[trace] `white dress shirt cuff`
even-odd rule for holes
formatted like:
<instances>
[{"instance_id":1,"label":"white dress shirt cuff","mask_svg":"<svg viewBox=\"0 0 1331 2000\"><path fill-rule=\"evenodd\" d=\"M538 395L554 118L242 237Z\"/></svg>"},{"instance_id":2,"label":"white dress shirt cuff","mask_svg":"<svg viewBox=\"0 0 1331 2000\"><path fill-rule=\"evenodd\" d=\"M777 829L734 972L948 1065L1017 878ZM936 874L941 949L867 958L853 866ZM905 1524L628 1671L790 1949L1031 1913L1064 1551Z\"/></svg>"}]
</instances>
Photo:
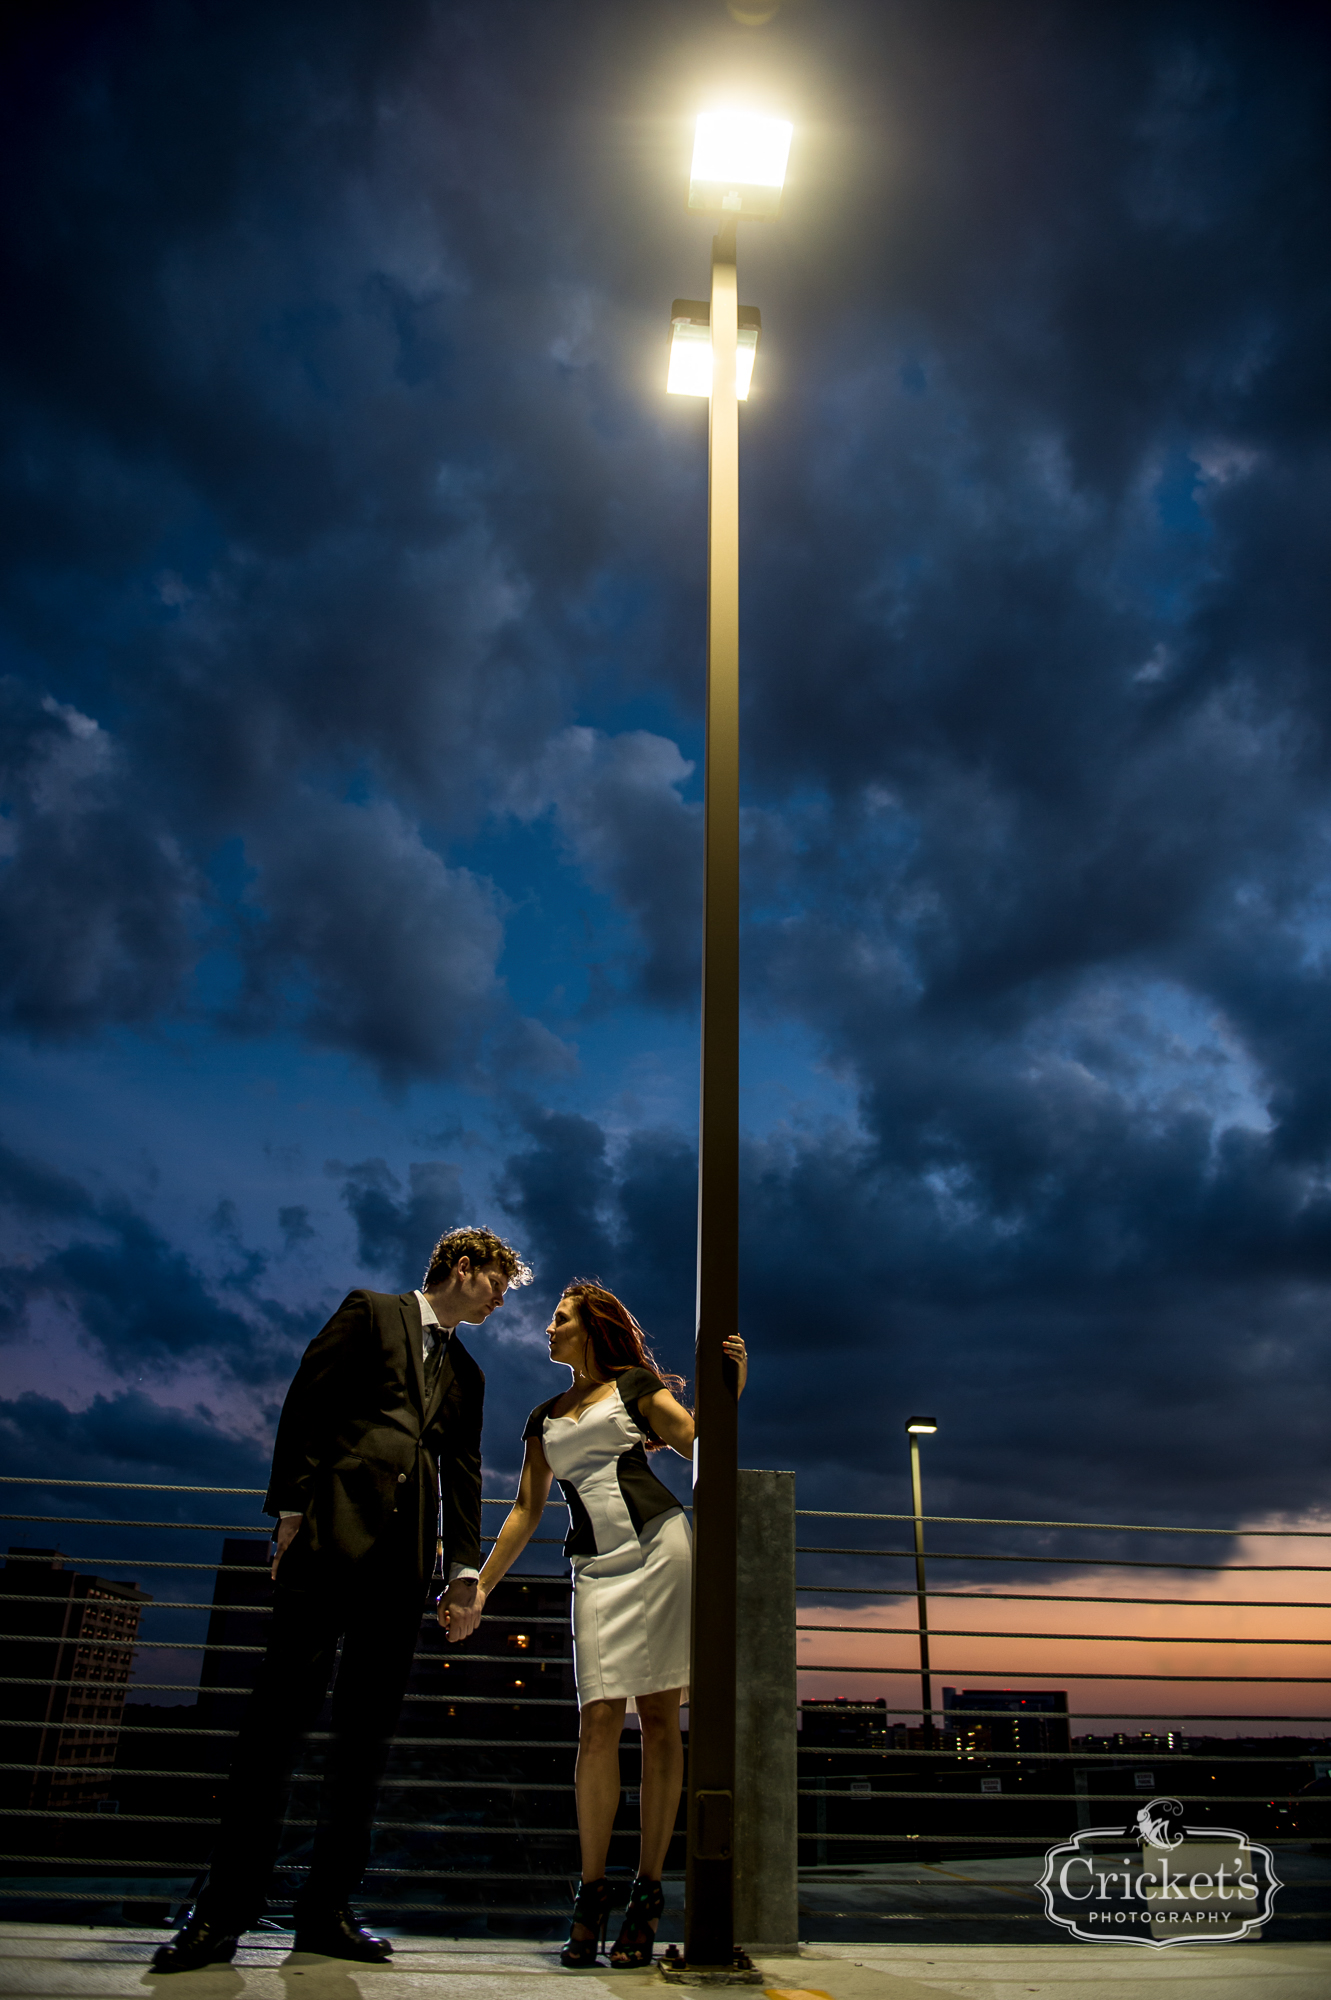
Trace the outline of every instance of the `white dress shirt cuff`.
<instances>
[{"instance_id":1,"label":"white dress shirt cuff","mask_svg":"<svg viewBox=\"0 0 1331 2000\"><path fill-rule=\"evenodd\" d=\"M301 1518L301 1510L279 1510L279 1519L296 1518Z\"/></svg>"},{"instance_id":2,"label":"white dress shirt cuff","mask_svg":"<svg viewBox=\"0 0 1331 2000\"><path fill-rule=\"evenodd\" d=\"M449 1584L459 1581L468 1582L479 1582L479 1572L476 1568L453 1562L450 1566L449 1575Z\"/></svg>"}]
</instances>

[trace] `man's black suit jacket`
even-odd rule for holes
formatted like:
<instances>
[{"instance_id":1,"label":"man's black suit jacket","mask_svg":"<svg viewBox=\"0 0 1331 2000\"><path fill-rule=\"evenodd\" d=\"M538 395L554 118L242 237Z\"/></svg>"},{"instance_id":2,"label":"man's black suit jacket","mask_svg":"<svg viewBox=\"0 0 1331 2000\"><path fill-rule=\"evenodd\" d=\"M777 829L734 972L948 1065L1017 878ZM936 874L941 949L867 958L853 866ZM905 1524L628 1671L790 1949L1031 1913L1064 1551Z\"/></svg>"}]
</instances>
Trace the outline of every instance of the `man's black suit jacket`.
<instances>
[{"instance_id":1,"label":"man's black suit jacket","mask_svg":"<svg viewBox=\"0 0 1331 2000\"><path fill-rule=\"evenodd\" d=\"M300 1571L309 1558L322 1571L335 1573L367 1556L401 1502L416 1510L421 1583L434 1571L437 1533L442 1538L444 1562L480 1566L481 1431L485 1376L452 1334L427 1406L420 1306L414 1294L395 1295L352 1291L307 1349L286 1397L278 1427L265 1512L301 1512L305 1523L283 1564Z\"/></svg>"}]
</instances>

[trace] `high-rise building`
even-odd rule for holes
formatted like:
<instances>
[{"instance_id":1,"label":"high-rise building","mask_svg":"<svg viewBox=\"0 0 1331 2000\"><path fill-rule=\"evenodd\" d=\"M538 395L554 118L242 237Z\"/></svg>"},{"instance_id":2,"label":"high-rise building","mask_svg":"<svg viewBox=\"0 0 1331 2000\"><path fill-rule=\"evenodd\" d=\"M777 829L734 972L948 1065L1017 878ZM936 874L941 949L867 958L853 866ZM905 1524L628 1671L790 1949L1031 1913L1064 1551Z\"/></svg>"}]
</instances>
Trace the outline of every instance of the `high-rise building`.
<instances>
[{"instance_id":1,"label":"high-rise building","mask_svg":"<svg viewBox=\"0 0 1331 2000\"><path fill-rule=\"evenodd\" d=\"M1071 1749L1066 1691L1050 1690L1003 1689L961 1690L945 1687L941 1690L946 1726L956 1733L959 1744L972 1755L995 1750L1034 1756L1067 1751Z\"/></svg>"},{"instance_id":2,"label":"high-rise building","mask_svg":"<svg viewBox=\"0 0 1331 2000\"><path fill-rule=\"evenodd\" d=\"M11 1546L0 1579L0 1682L6 1719L25 1726L6 1731L5 1762L21 1767L3 1774L2 1794L12 1809L86 1811L112 1803L112 1771L142 1610L152 1599L131 1582L108 1580L69 1569L59 1550Z\"/></svg>"},{"instance_id":3,"label":"high-rise building","mask_svg":"<svg viewBox=\"0 0 1331 2000\"><path fill-rule=\"evenodd\" d=\"M822 1700L812 1699L801 1702L800 1746L805 1749L820 1747L882 1749L893 1747L901 1731L888 1725L885 1698L861 1702L842 1697Z\"/></svg>"}]
</instances>

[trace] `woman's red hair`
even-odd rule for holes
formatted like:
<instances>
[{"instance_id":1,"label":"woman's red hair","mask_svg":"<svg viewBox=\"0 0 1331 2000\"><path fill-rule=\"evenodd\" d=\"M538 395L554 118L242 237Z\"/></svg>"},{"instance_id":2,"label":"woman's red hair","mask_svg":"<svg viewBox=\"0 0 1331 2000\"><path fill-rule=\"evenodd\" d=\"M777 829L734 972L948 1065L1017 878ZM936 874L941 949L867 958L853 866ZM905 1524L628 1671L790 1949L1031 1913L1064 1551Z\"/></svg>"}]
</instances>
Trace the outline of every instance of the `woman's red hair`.
<instances>
[{"instance_id":1,"label":"woman's red hair","mask_svg":"<svg viewBox=\"0 0 1331 2000\"><path fill-rule=\"evenodd\" d=\"M649 1349L641 1326L620 1299L593 1279L575 1278L564 1287L562 1297L575 1301L579 1321L586 1333L599 1373L609 1380L633 1367L645 1367L658 1376L666 1388L678 1397L686 1387L685 1378L661 1367Z\"/></svg>"}]
</instances>

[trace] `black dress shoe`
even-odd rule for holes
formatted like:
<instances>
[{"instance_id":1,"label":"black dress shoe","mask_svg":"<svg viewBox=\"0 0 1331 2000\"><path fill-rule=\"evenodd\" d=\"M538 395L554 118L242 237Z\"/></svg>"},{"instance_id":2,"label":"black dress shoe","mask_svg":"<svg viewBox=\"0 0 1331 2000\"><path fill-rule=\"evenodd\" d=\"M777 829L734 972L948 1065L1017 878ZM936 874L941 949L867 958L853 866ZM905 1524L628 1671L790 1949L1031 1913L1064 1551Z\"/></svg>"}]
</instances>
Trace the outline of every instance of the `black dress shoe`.
<instances>
[{"instance_id":1,"label":"black dress shoe","mask_svg":"<svg viewBox=\"0 0 1331 2000\"><path fill-rule=\"evenodd\" d=\"M170 1942L159 1947L153 1957L152 1970L160 1974L190 1971L215 1963L230 1963L237 1948L241 1927L229 1921L219 1921L192 1910L182 1928Z\"/></svg>"},{"instance_id":2,"label":"black dress shoe","mask_svg":"<svg viewBox=\"0 0 1331 2000\"><path fill-rule=\"evenodd\" d=\"M308 1915L298 1911L293 1949L297 1952L311 1953L333 1958L368 1963L383 1963L392 1956L392 1946L388 1940L373 1936L360 1925L350 1907L345 1903L333 1909Z\"/></svg>"}]
</instances>

